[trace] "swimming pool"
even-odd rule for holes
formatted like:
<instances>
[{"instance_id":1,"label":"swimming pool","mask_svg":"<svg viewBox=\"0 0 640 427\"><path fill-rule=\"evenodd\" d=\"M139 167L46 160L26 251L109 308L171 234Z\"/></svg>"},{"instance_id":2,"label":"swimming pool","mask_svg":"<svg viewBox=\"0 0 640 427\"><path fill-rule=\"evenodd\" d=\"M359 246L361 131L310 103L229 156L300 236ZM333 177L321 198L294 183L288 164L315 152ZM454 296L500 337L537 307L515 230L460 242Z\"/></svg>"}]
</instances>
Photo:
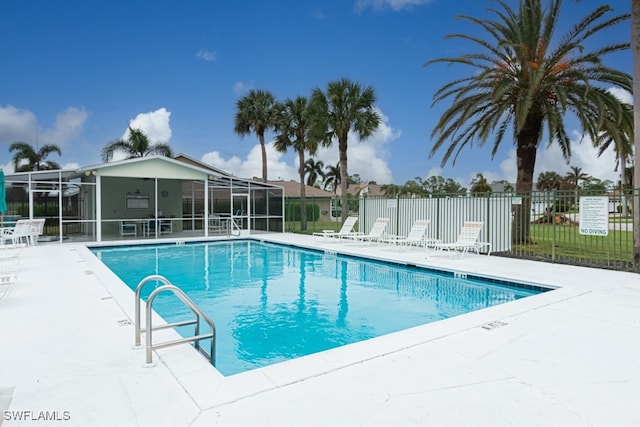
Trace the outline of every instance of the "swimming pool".
<instances>
[{"instance_id":1,"label":"swimming pool","mask_svg":"<svg viewBox=\"0 0 640 427\"><path fill-rule=\"evenodd\" d=\"M480 278L364 259L284 245L248 240L91 248L92 252L133 290L143 277L153 274L161 274L182 289L216 323L217 339L216 367L224 375L230 375L390 333L540 293L543 289L484 280ZM191 313L170 294L161 294L154 302L154 309L168 322L182 320ZM152 289L148 286L142 296L145 300Z\"/></svg>"}]
</instances>

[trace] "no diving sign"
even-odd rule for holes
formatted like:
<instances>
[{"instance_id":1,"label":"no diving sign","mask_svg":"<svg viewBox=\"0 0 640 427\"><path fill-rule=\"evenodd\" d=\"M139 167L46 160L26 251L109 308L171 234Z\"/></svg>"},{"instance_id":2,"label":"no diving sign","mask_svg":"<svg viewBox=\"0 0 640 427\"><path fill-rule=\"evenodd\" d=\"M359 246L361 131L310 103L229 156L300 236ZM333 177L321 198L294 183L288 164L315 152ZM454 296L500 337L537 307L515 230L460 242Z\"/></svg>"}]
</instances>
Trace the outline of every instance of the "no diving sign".
<instances>
[{"instance_id":1,"label":"no diving sign","mask_svg":"<svg viewBox=\"0 0 640 427\"><path fill-rule=\"evenodd\" d=\"M608 204L609 202L608 197L580 197L579 228L580 235L603 236L608 236L609 226Z\"/></svg>"}]
</instances>

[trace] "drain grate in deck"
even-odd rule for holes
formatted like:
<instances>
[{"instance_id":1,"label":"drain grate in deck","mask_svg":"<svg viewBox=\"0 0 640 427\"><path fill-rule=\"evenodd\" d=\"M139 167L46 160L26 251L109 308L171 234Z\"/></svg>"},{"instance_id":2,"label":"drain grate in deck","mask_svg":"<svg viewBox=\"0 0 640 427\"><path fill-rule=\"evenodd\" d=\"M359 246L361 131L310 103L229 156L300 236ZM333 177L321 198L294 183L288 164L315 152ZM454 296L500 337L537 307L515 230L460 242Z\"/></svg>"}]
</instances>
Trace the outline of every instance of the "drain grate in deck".
<instances>
[{"instance_id":1,"label":"drain grate in deck","mask_svg":"<svg viewBox=\"0 0 640 427\"><path fill-rule=\"evenodd\" d=\"M482 325L482 328L486 330L491 330L499 328L504 326L508 324L507 323L499 320L496 320Z\"/></svg>"}]
</instances>

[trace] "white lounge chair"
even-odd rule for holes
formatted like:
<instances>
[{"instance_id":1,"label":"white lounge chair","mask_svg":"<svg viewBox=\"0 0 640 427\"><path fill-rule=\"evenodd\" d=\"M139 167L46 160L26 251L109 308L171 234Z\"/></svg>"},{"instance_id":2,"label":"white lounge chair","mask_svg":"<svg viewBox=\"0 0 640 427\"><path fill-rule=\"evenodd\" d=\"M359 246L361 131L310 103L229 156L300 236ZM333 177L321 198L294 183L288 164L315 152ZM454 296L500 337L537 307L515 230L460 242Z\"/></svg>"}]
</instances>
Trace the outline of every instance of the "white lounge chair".
<instances>
[{"instance_id":1,"label":"white lounge chair","mask_svg":"<svg viewBox=\"0 0 640 427\"><path fill-rule=\"evenodd\" d=\"M30 221L30 231L28 239L30 245L37 245L39 236L43 234L45 222L45 218L37 218Z\"/></svg>"},{"instance_id":2,"label":"white lounge chair","mask_svg":"<svg viewBox=\"0 0 640 427\"><path fill-rule=\"evenodd\" d=\"M316 236L320 236L326 238L346 238L353 237L358 235L362 235L362 233L354 232L353 229L355 225L358 220L358 216L349 216L342 225L341 229L337 232L333 230L323 230L320 232L314 232L313 235Z\"/></svg>"},{"instance_id":3,"label":"white lounge chair","mask_svg":"<svg viewBox=\"0 0 640 427\"><path fill-rule=\"evenodd\" d=\"M26 245L30 244L31 226L31 220L26 219L22 219L17 221L14 227L8 228L2 228L2 234L0 237L1 243L4 244L6 240L11 240L14 245L26 244Z\"/></svg>"},{"instance_id":4,"label":"white lounge chair","mask_svg":"<svg viewBox=\"0 0 640 427\"><path fill-rule=\"evenodd\" d=\"M419 219L415 220L409 232L406 236L388 235L381 239L384 242L399 245L408 246L423 246L425 243L425 235L431 220Z\"/></svg>"},{"instance_id":5,"label":"white lounge chair","mask_svg":"<svg viewBox=\"0 0 640 427\"><path fill-rule=\"evenodd\" d=\"M386 227L389 221L389 218L377 218L374 223L369 233L367 234L353 236L347 237L350 239L361 242L368 242L366 243L378 242L378 243L382 241Z\"/></svg>"},{"instance_id":6,"label":"white lounge chair","mask_svg":"<svg viewBox=\"0 0 640 427\"><path fill-rule=\"evenodd\" d=\"M491 244L487 242L479 242L478 239L482 228L485 223L481 221L465 221L456 242L448 243L438 243L434 245L434 249L443 250L454 252L460 252L462 258L470 250L474 250L478 255L480 252L480 247L488 247L488 251L487 254L490 254L491 248Z\"/></svg>"}]
</instances>

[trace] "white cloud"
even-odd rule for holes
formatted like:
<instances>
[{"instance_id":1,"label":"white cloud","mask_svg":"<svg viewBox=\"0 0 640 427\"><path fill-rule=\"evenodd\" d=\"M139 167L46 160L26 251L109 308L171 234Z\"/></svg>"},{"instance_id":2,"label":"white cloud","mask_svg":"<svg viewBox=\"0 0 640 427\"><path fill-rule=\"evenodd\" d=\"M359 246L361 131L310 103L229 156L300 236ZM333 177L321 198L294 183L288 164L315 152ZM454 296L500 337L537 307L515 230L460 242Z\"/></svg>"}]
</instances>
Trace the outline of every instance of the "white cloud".
<instances>
[{"instance_id":1,"label":"white cloud","mask_svg":"<svg viewBox=\"0 0 640 427\"><path fill-rule=\"evenodd\" d=\"M31 142L35 139L37 127L37 121L35 116L31 111L19 109L11 105L4 107L0 106L0 142L10 144L17 141Z\"/></svg>"},{"instance_id":2,"label":"white cloud","mask_svg":"<svg viewBox=\"0 0 640 427\"><path fill-rule=\"evenodd\" d=\"M382 119L379 128L369 139L362 141L355 134L349 133L348 150L348 171L349 175L359 174L363 181L375 181L379 183L393 182L392 174L387 164L387 144L400 136L400 131L395 130L388 125L388 118L378 109ZM218 151L213 151L202 156L200 160L242 178L262 177L262 161L260 145L255 144L244 159L234 156L229 159L223 158ZM299 180L298 171L298 156L294 155L293 165L287 164L284 158L284 154L276 151L273 147L273 143L268 143L266 147L267 155L267 171L269 180ZM339 156L337 141L330 147L321 147L314 158L323 162L327 166L332 166L338 164Z\"/></svg>"},{"instance_id":3,"label":"white cloud","mask_svg":"<svg viewBox=\"0 0 640 427\"><path fill-rule=\"evenodd\" d=\"M372 136L363 141L358 138L357 134L350 132L348 136L348 145L347 156L348 174L353 175L358 174L364 182L375 181L381 184L393 182L393 178L392 173L387 163L387 155L388 157L387 145L401 136L401 132L392 128L389 124L389 118L383 114L381 110L376 109L381 118L380 126ZM334 166L338 164L339 158L338 144L336 140L331 147L320 147L315 158L322 161L327 166Z\"/></svg>"},{"instance_id":4,"label":"white cloud","mask_svg":"<svg viewBox=\"0 0 640 427\"><path fill-rule=\"evenodd\" d=\"M216 60L217 56L215 51L209 51L205 49L202 49L196 53L197 57L204 60L204 61L211 62Z\"/></svg>"},{"instance_id":5,"label":"white cloud","mask_svg":"<svg viewBox=\"0 0 640 427\"><path fill-rule=\"evenodd\" d=\"M140 129L147 137L152 144L159 143L168 143L172 135L172 131L170 125L170 117L171 113L164 108L161 108L152 112L138 114L134 119L129 122L129 127L136 129ZM122 139L126 139L129 134L128 127L123 134Z\"/></svg>"},{"instance_id":6,"label":"white cloud","mask_svg":"<svg viewBox=\"0 0 640 427\"><path fill-rule=\"evenodd\" d=\"M246 178L262 178L262 157L260 144L256 144L250 150L245 159L234 156L227 160L222 157L218 151L207 153L201 157L202 161L239 177ZM267 143L265 146L267 158L267 174L269 180L289 180L298 178L297 168L288 164L282 160L283 154L275 150L272 143Z\"/></svg>"},{"instance_id":7,"label":"white cloud","mask_svg":"<svg viewBox=\"0 0 640 427\"><path fill-rule=\"evenodd\" d=\"M237 81L233 86L233 90L235 94L239 96L243 94L253 87L253 83L246 83L241 81Z\"/></svg>"},{"instance_id":8,"label":"white cloud","mask_svg":"<svg viewBox=\"0 0 640 427\"><path fill-rule=\"evenodd\" d=\"M581 133L575 130L571 134L571 157L568 164L565 160L558 145L554 143L547 149L545 144L538 149L534 174L534 183L542 172L556 172L561 175L567 174L572 166L580 167L585 173L595 178L617 182L620 178L619 171L614 171L616 162L615 153L612 149L605 152L599 157L597 151L593 146L592 140L587 136L582 137ZM503 174L496 174L499 179L505 179L512 183L516 182L517 173L516 150L509 151L508 157L499 163ZM483 173L491 183L493 175L489 172Z\"/></svg>"},{"instance_id":9,"label":"white cloud","mask_svg":"<svg viewBox=\"0 0 640 427\"><path fill-rule=\"evenodd\" d=\"M406 10L410 9L414 7L430 3L433 0L357 0L356 5L356 9L361 10L370 7L375 10L390 8L395 11Z\"/></svg>"},{"instance_id":10,"label":"white cloud","mask_svg":"<svg viewBox=\"0 0 640 427\"><path fill-rule=\"evenodd\" d=\"M83 108L70 107L57 115L53 126L40 131L36 116L31 111L20 109L8 105L4 107L0 106L0 142L8 144L21 141L36 147L46 144L54 144L61 148L64 154L68 141L80 134L89 115ZM14 171L13 166L10 162L2 168L6 171ZM56 155L50 159L57 161Z\"/></svg>"},{"instance_id":11,"label":"white cloud","mask_svg":"<svg viewBox=\"0 0 640 427\"><path fill-rule=\"evenodd\" d=\"M70 163L65 163L61 165L61 168L65 170L75 170L80 168L81 166L79 163L75 162L68 162Z\"/></svg>"},{"instance_id":12,"label":"white cloud","mask_svg":"<svg viewBox=\"0 0 640 427\"><path fill-rule=\"evenodd\" d=\"M53 127L42 132L39 138L41 143L46 144L53 144L58 145L61 149L65 147L65 142L69 139L74 137L80 134L85 123L89 115L84 109L69 107L64 112L60 113L56 116L56 120Z\"/></svg>"},{"instance_id":13,"label":"white cloud","mask_svg":"<svg viewBox=\"0 0 640 427\"><path fill-rule=\"evenodd\" d=\"M608 92L612 93L614 95L621 101L624 103L629 104L633 104L633 95L629 92L624 89L615 87L613 87L608 89Z\"/></svg>"},{"instance_id":14,"label":"white cloud","mask_svg":"<svg viewBox=\"0 0 640 427\"><path fill-rule=\"evenodd\" d=\"M443 168L439 166L435 166L428 170L424 178L423 176L423 179L425 179L432 176L441 176L443 171Z\"/></svg>"}]
</instances>

